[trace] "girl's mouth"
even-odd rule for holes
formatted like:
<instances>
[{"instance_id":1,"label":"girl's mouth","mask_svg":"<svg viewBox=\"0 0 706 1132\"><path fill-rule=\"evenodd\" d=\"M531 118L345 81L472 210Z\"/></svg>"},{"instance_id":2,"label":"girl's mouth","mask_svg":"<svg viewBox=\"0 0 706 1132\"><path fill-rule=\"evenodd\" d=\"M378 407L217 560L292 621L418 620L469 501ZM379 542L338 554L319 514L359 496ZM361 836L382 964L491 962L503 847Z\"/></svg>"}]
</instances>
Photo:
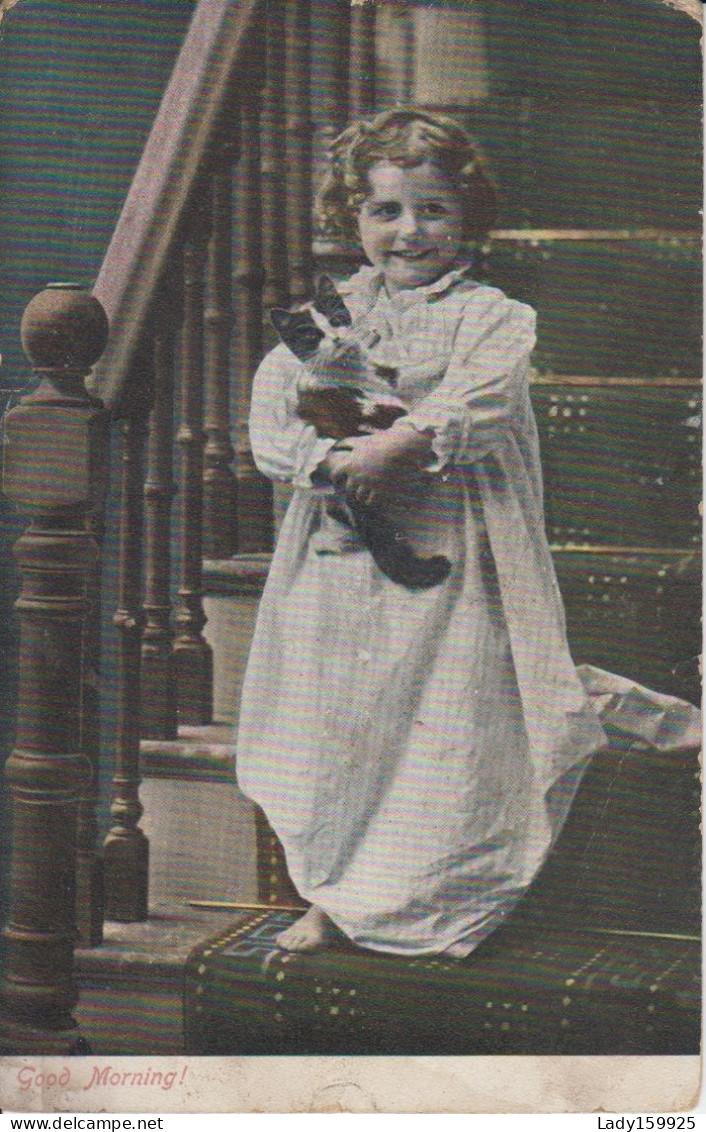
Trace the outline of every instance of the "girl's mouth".
<instances>
[{"instance_id":1,"label":"girl's mouth","mask_svg":"<svg viewBox=\"0 0 706 1132\"><path fill-rule=\"evenodd\" d=\"M390 252L392 256L406 260L421 260L433 254L435 249L431 248L420 250L394 250Z\"/></svg>"}]
</instances>

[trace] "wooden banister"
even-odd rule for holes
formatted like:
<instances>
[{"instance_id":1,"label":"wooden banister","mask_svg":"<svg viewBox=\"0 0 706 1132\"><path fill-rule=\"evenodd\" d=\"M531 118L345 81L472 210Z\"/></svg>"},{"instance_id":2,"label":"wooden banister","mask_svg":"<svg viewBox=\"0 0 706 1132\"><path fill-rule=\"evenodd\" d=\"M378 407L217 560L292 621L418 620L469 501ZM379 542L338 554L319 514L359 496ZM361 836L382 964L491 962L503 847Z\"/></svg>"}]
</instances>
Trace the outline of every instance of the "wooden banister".
<instances>
[{"instance_id":1,"label":"wooden banister","mask_svg":"<svg viewBox=\"0 0 706 1132\"><path fill-rule=\"evenodd\" d=\"M87 608L84 629L79 743L81 752L88 758L91 766L90 780L79 804L77 836L76 913L77 938L80 946L89 947L99 946L103 940L104 898L102 861L97 848L98 829L97 810L99 799L100 769L100 732L101 718L100 685L102 589L103 576L101 552L104 529L104 512L99 508L88 517L88 528L97 543L98 554L94 567L89 571L86 596Z\"/></svg>"},{"instance_id":2,"label":"wooden banister","mask_svg":"<svg viewBox=\"0 0 706 1132\"><path fill-rule=\"evenodd\" d=\"M176 606L176 626L174 649L178 721L183 724L201 725L212 722L212 656L210 647L201 633L205 623L201 588L202 554L203 451L204 274L208 237L207 218L204 212L192 229L182 249L183 277L183 311L178 378L179 418L176 437L179 452L178 467L178 560L179 582Z\"/></svg>"},{"instance_id":3,"label":"wooden banister","mask_svg":"<svg viewBox=\"0 0 706 1132\"><path fill-rule=\"evenodd\" d=\"M105 309L111 327L108 343L100 364L95 368L89 388L110 408L116 404L145 330L160 279L163 275L219 125L221 112L244 64L247 49L265 0L199 0L192 20L105 257L93 292Z\"/></svg>"},{"instance_id":4,"label":"wooden banister","mask_svg":"<svg viewBox=\"0 0 706 1132\"><path fill-rule=\"evenodd\" d=\"M9 498L32 514L32 525L15 547L20 573L21 664L17 745L7 765L14 824L5 971L0 988L0 1052L66 1053L74 1044L72 953L77 938L88 947L101 943L102 917L132 923L148 917L148 842L140 827L140 739L176 737L177 724L209 724L212 712L212 653L204 634L202 558L269 552L273 533L272 486L255 466L247 429L254 372L272 336L267 306L307 300L312 285L312 165L354 107L373 108L375 11L369 3L353 14L347 0L198 0L196 10L91 296L71 285L52 286L28 305L22 339L41 383L6 418L4 489ZM112 512L102 512L109 471L109 421L117 422L120 467L117 568L110 562ZM114 760L111 825L100 856L96 850L99 753L108 745ZM101 608L113 621L113 638L103 651L116 662L99 672L102 633ZM116 730L101 729L101 689L109 696ZM109 611L100 575L117 580L117 606ZM366 74L350 76L350 60Z\"/></svg>"},{"instance_id":5,"label":"wooden banister","mask_svg":"<svg viewBox=\"0 0 706 1132\"><path fill-rule=\"evenodd\" d=\"M360 117L371 113L375 105L375 27L376 17L374 0L362 0L364 1L351 7L350 51L349 112L351 117Z\"/></svg>"},{"instance_id":6,"label":"wooden banister","mask_svg":"<svg viewBox=\"0 0 706 1132\"><path fill-rule=\"evenodd\" d=\"M261 235L262 216L260 95L264 79L264 43L258 41L250 72L250 93L240 110L240 140L238 160L235 169L235 197L234 216L236 247L234 283L234 346L232 373L236 404L236 470L238 513L238 553L247 553L270 550L272 540L272 486L256 468L250 446L248 420L253 376L263 348L263 251Z\"/></svg>"},{"instance_id":7,"label":"wooden banister","mask_svg":"<svg viewBox=\"0 0 706 1132\"><path fill-rule=\"evenodd\" d=\"M145 624L142 643L142 736L146 738L176 739L177 725L173 662L173 634L171 624L171 530L173 483L174 379L174 342L179 316L180 294L175 294L177 281L171 278L162 284L158 298L159 326L154 336L152 358L154 395L148 430L147 465L144 490L145 530L145 573L144 604Z\"/></svg>"},{"instance_id":8,"label":"wooden banister","mask_svg":"<svg viewBox=\"0 0 706 1132\"><path fill-rule=\"evenodd\" d=\"M204 418L205 446L204 450L203 549L205 558L219 559L231 556L237 549L237 503L235 479L231 466L234 451L230 434L230 342L233 319L232 304L232 230L233 226L232 169L235 153L234 139L237 129L232 106L229 118L220 132L218 151L211 177L210 230L207 255L204 339Z\"/></svg>"},{"instance_id":9,"label":"wooden banister","mask_svg":"<svg viewBox=\"0 0 706 1132\"><path fill-rule=\"evenodd\" d=\"M320 180L327 163L327 154L331 141L345 125L348 115L348 92L350 32L350 4L325 2L316 6L315 34L312 38L312 74L317 77L312 89L313 116L315 121L313 166L316 181Z\"/></svg>"},{"instance_id":10,"label":"wooden banister","mask_svg":"<svg viewBox=\"0 0 706 1132\"><path fill-rule=\"evenodd\" d=\"M311 0L291 0L285 10L285 90L284 94L288 180L286 197L288 240L289 293L293 302L304 302L311 295L313 267L312 256L312 182L311 171L313 124L311 110Z\"/></svg>"},{"instance_id":11,"label":"wooden banister","mask_svg":"<svg viewBox=\"0 0 706 1132\"><path fill-rule=\"evenodd\" d=\"M118 567L118 605L113 618L117 633L117 711L115 745L115 762L111 810L112 824L104 844L105 910L107 919L129 922L147 919L148 907L148 842L138 824L143 811L139 798L139 755L141 708L141 659L143 616L140 600L143 518L143 458L147 421L144 412L137 406L126 412L120 422L120 466L121 470Z\"/></svg>"},{"instance_id":12,"label":"wooden banister","mask_svg":"<svg viewBox=\"0 0 706 1132\"><path fill-rule=\"evenodd\" d=\"M261 189L262 199L261 222L262 256L264 273L263 300L267 308L288 303L288 253L286 237L286 153L284 67L285 59L285 5L277 0L268 0L265 51L265 82L261 102Z\"/></svg>"}]
</instances>

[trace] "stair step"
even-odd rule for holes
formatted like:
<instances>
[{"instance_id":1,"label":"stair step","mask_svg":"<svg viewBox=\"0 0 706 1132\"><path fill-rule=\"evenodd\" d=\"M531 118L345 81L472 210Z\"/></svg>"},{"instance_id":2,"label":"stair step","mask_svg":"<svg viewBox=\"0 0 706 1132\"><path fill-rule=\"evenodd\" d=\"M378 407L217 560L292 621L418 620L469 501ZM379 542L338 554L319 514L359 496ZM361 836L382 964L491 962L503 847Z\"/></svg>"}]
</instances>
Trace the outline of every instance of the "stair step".
<instances>
[{"instance_id":1,"label":"stair step","mask_svg":"<svg viewBox=\"0 0 706 1132\"><path fill-rule=\"evenodd\" d=\"M645 536L648 522L636 518L628 530L628 509L619 499L611 510L626 520L616 521L624 543L595 545L579 523L582 506L590 487L590 477L581 472L587 492L564 495L554 508L551 493L552 480L559 485L566 480L564 464L556 459L560 445L556 440L546 445L550 494L547 503L548 525L567 540L551 548L567 615L569 643L576 663L591 663L629 676L653 688L697 702L700 690L698 669L701 562L698 548L672 539L665 547L626 541L635 533ZM219 579L220 593L206 601L207 614L212 620L206 631L214 649L217 711L220 717L236 722L239 697L258 600L253 592L243 595L239 559L209 563L209 579ZM677 508L682 516L682 535L686 541L694 506ZM654 531L665 508L657 505L657 488L652 489L653 510L644 504L647 515L655 514ZM258 568L263 585L268 557L261 554ZM598 496L602 508L608 510L609 494ZM684 475L684 495L692 491L692 482ZM620 481L621 468L616 466L613 483ZM669 436L664 411L662 436ZM253 584L254 571L248 567L248 585ZM623 478L620 495L627 495ZM650 482L640 489L648 495ZM687 402L682 412L690 412Z\"/></svg>"},{"instance_id":2,"label":"stair step","mask_svg":"<svg viewBox=\"0 0 706 1132\"><path fill-rule=\"evenodd\" d=\"M654 230L635 230L635 238L604 239L607 232L594 229L574 230L573 239L555 239L551 229L527 234L529 238L490 240L473 273L482 282L500 288L511 298L528 303L538 311L538 343L533 359L539 371L549 374L639 375L649 381L668 375L700 380L701 314L701 253L696 231ZM317 257L317 267L337 279L350 274L356 265L348 249L329 244Z\"/></svg>"},{"instance_id":3,"label":"stair step","mask_svg":"<svg viewBox=\"0 0 706 1132\"><path fill-rule=\"evenodd\" d=\"M179 728L178 738L173 740L150 739L141 741L141 768L144 775L151 778L171 778L207 781L233 781L234 771L233 767L234 733L233 725L229 723L215 723L211 725L201 727L185 726Z\"/></svg>"},{"instance_id":4,"label":"stair step","mask_svg":"<svg viewBox=\"0 0 706 1132\"><path fill-rule=\"evenodd\" d=\"M75 969L80 1001L75 1012L82 1033L96 1056L134 1055L165 1056L184 1053L183 1010L183 988L184 968L188 956L198 944L247 913L224 913L190 908L183 904L174 904L171 909L153 915L145 923L129 924L105 923L105 944L100 948L76 950Z\"/></svg>"},{"instance_id":5,"label":"stair step","mask_svg":"<svg viewBox=\"0 0 706 1132\"><path fill-rule=\"evenodd\" d=\"M232 558L223 560L208 559L204 560L202 578L205 591L211 595L240 593L238 594L259 596L264 586L272 557L271 553L260 553L256 554L240 554Z\"/></svg>"},{"instance_id":6,"label":"stair step","mask_svg":"<svg viewBox=\"0 0 706 1132\"><path fill-rule=\"evenodd\" d=\"M253 900L256 890L254 806L238 789L235 775L233 731L230 725L216 724L209 727L187 727L180 729L179 739L170 741L144 740L141 749L142 782L140 790L144 813L141 824L150 844L150 911L156 914L181 919L187 914L189 899L237 901Z\"/></svg>"},{"instance_id":7,"label":"stair step","mask_svg":"<svg viewBox=\"0 0 706 1132\"><path fill-rule=\"evenodd\" d=\"M257 900L253 805L238 791L234 773L232 724L217 723L209 726L180 728L176 740L144 740L141 745L141 798L145 809L141 825L150 845L150 915L145 923L105 923L103 947L76 951L76 975L80 996L76 1016L83 1034L97 1056L135 1055L166 1056L184 1053L182 992L185 960L198 944L249 913L190 907L190 900L245 902Z\"/></svg>"},{"instance_id":8,"label":"stair step","mask_svg":"<svg viewBox=\"0 0 706 1132\"><path fill-rule=\"evenodd\" d=\"M221 561L207 560L204 564L203 586L204 590L205 636L213 651L214 661L214 716L232 729L238 718L240 696L261 593L264 586L271 558L269 554L255 555L244 555ZM216 738L215 742L229 741Z\"/></svg>"}]
</instances>

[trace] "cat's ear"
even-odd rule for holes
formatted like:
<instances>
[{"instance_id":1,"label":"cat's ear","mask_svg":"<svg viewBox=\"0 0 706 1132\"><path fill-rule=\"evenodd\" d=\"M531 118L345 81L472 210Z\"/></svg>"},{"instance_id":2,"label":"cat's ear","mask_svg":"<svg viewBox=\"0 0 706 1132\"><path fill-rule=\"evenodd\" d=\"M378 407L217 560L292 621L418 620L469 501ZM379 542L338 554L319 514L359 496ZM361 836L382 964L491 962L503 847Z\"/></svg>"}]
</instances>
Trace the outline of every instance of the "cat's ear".
<instances>
[{"instance_id":1,"label":"cat's ear","mask_svg":"<svg viewBox=\"0 0 706 1132\"><path fill-rule=\"evenodd\" d=\"M313 308L323 315L333 328L348 327L352 325L352 318L332 279L324 273L318 279Z\"/></svg>"},{"instance_id":2,"label":"cat's ear","mask_svg":"<svg viewBox=\"0 0 706 1132\"><path fill-rule=\"evenodd\" d=\"M317 353L320 342L324 337L324 333L317 326L309 310L290 311L280 308L274 308L270 313L270 318L282 341L300 360L305 361L311 358Z\"/></svg>"},{"instance_id":3,"label":"cat's ear","mask_svg":"<svg viewBox=\"0 0 706 1132\"><path fill-rule=\"evenodd\" d=\"M277 331L281 336L286 333L287 328L292 324L293 318L292 312L283 308L273 308L269 313L270 320Z\"/></svg>"}]
</instances>

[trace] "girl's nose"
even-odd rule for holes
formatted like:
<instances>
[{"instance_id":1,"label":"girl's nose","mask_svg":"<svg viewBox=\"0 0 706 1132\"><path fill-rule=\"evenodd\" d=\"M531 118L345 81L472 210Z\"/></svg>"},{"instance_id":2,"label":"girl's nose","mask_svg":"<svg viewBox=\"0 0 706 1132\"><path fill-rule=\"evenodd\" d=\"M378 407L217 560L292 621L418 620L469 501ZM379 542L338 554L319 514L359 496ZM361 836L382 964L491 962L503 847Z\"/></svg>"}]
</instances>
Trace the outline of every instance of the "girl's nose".
<instances>
[{"instance_id":1,"label":"girl's nose","mask_svg":"<svg viewBox=\"0 0 706 1132\"><path fill-rule=\"evenodd\" d=\"M414 209L405 209L400 215L398 219L397 232L399 236L407 238L416 234L419 229L419 219Z\"/></svg>"}]
</instances>

